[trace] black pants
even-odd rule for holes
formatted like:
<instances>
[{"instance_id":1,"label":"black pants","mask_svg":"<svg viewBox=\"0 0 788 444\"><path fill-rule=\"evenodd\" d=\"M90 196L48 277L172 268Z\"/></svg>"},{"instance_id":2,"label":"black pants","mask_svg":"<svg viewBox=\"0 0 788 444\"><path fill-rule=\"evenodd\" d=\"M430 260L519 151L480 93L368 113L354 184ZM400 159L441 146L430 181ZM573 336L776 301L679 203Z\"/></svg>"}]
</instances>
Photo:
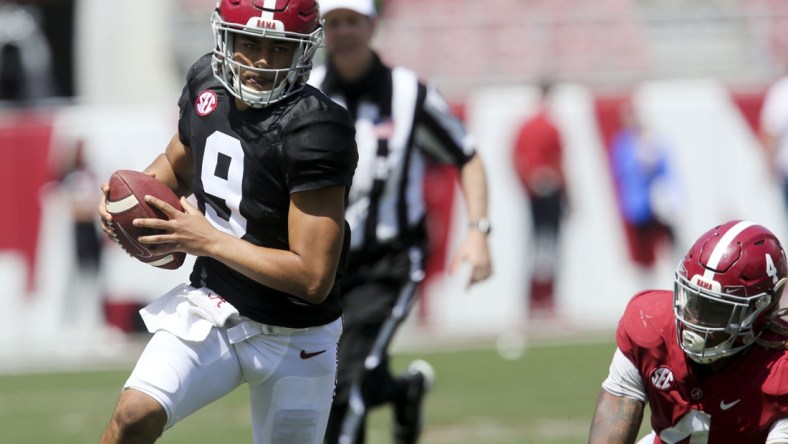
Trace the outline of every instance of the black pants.
<instances>
[{"instance_id":1,"label":"black pants","mask_svg":"<svg viewBox=\"0 0 788 444\"><path fill-rule=\"evenodd\" d=\"M364 361L369 354L402 289L409 280L410 272L413 266L408 250L394 250L373 254L351 255L347 274L339 281L343 311L343 333L339 343L337 384L335 397L324 442L331 444L337 443L348 406L350 386L356 381L360 382L363 396L367 409L393 402L404 395L405 386L390 373L388 349L384 351L380 365L367 374L364 369ZM365 428L362 423L355 443L364 443Z\"/></svg>"},{"instance_id":2,"label":"black pants","mask_svg":"<svg viewBox=\"0 0 788 444\"><path fill-rule=\"evenodd\" d=\"M563 214L565 197L562 190L557 189L553 192L542 196L530 196L530 203L532 226L530 250L533 262L529 283L529 312L531 316L544 314L539 312L552 311L555 305L554 286L558 260L560 227Z\"/></svg>"},{"instance_id":3,"label":"black pants","mask_svg":"<svg viewBox=\"0 0 788 444\"><path fill-rule=\"evenodd\" d=\"M100 265L102 250L101 239L99 236L95 222L90 221L86 222L74 222L74 238L77 260L80 269L86 271L97 272Z\"/></svg>"},{"instance_id":4,"label":"black pants","mask_svg":"<svg viewBox=\"0 0 788 444\"><path fill-rule=\"evenodd\" d=\"M530 197L530 204L533 229L535 236L548 236L557 239L560 228L561 220L564 210L564 194L560 189L554 192L543 196L534 196Z\"/></svg>"}]
</instances>

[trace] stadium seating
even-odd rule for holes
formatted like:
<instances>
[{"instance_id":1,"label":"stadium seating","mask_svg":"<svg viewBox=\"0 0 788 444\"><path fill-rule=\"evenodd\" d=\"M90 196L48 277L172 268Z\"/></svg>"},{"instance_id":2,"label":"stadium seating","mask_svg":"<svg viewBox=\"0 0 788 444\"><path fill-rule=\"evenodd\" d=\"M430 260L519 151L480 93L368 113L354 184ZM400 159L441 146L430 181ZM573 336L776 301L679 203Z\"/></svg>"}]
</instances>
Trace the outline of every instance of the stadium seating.
<instances>
[{"instance_id":1,"label":"stadium seating","mask_svg":"<svg viewBox=\"0 0 788 444\"><path fill-rule=\"evenodd\" d=\"M377 44L387 60L408 66L435 82L449 95L459 95L480 84L490 85L523 83L547 74L562 80L583 82L593 86L616 86L660 78L715 77L732 84L756 84L770 81L788 56L788 33L779 31L788 27L788 3L777 0L698 0L692 1L614 0L579 2L568 0L493 0L481 3L467 0L434 0L427 2L408 0L389 0L384 6Z\"/></svg>"}]
</instances>

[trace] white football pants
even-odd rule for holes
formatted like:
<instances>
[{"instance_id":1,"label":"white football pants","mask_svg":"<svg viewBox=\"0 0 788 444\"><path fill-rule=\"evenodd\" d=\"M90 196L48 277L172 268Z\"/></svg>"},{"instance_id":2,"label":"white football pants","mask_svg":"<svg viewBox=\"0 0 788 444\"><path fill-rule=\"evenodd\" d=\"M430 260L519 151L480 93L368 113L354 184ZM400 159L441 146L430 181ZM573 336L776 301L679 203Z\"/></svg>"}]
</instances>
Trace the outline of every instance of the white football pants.
<instances>
[{"instance_id":1,"label":"white football pants","mask_svg":"<svg viewBox=\"0 0 788 444\"><path fill-rule=\"evenodd\" d=\"M243 382L249 385L254 444L322 444L335 387L337 344L342 331L341 318L324 326L295 329L265 325L240 317L227 320L225 327L212 327L202 341L183 340L171 332L180 328L159 329L146 346L124 388L132 388L147 394L157 400L168 414L166 429L206 405L231 392ZM183 310L174 310L182 314L171 317L173 323L190 322L182 316ZM187 300L179 300L178 305L189 304Z\"/></svg>"}]
</instances>

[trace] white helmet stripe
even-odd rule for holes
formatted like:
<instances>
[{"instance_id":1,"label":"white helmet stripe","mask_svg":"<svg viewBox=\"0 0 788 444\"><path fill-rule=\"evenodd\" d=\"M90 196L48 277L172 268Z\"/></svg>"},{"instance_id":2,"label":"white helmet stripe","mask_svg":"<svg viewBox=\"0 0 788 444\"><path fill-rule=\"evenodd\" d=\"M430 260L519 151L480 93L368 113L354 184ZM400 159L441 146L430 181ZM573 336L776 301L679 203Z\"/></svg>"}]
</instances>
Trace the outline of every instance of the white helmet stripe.
<instances>
[{"instance_id":1,"label":"white helmet stripe","mask_svg":"<svg viewBox=\"0 0 788 444\"><path fill-rule=\"evenodd\" d=\"M274 16L273 10L275 9L277 0L265 0L263 5L265 9L264 9L262 13L261 18L268 21L273 20Z\"/></svg>"},{"instance_id":2,"label":"white helmet stripe","mask_svg":"<svg viewBox=\"0 0 788 444\"><path fill-rule=\"evenodd\" d=\"M745 221L741 221L729 229L722 237L715 247L710 256L703 278L708 281L714 281L714 275L716 273L708 268L716 269L722 256L727 249L727 248L739 234L749 227L755 225L753 222Z\"/></svg>"}]
</instances>

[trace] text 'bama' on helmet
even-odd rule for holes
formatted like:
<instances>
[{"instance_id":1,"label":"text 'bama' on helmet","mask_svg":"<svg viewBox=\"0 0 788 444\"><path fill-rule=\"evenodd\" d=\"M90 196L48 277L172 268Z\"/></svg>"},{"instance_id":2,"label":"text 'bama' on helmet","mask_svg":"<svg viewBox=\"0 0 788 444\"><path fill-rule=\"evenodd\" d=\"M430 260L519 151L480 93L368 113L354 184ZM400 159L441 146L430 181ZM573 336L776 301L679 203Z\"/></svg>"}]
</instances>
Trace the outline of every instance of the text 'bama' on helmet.
<instances>
[{"instance_id":1,"label":"text 'bama' on helmet","mask_svg":"<svg viewBox=\"0 0 788 444\"><path fill-rule=\"evenodd\" d=\"M212 63L215 76L231 94L251 107L260 108L279 101L301 90L305 85L312 67L312 59L323 42L323 32L320 22L319 6L316 0L219 0L211 20L216 42ZM250 39L268 39L285 44L295 44L294 56L287 67L254 66L239 59L236 41L240 35ZM246 73L264 79L269 88L247 83L242 76Z\"/></svg>"},{"instance_id":2,"label":"text 'bama' on helmet","mask_svg":"<svg viewBox=\"0 0 788 444\"><path fill-rule=\"evenodd\" d=\"M788 272L788 267L784 250L780 242L774 234L763 226L747 221L732 221L707 231L695 242L679 265L675 275L674 306L678 342L687 356L697 362L706 364L738 352L750 346L765 329L768 319L779 307L779 302Z\"/></svg>"}]
</instances>

